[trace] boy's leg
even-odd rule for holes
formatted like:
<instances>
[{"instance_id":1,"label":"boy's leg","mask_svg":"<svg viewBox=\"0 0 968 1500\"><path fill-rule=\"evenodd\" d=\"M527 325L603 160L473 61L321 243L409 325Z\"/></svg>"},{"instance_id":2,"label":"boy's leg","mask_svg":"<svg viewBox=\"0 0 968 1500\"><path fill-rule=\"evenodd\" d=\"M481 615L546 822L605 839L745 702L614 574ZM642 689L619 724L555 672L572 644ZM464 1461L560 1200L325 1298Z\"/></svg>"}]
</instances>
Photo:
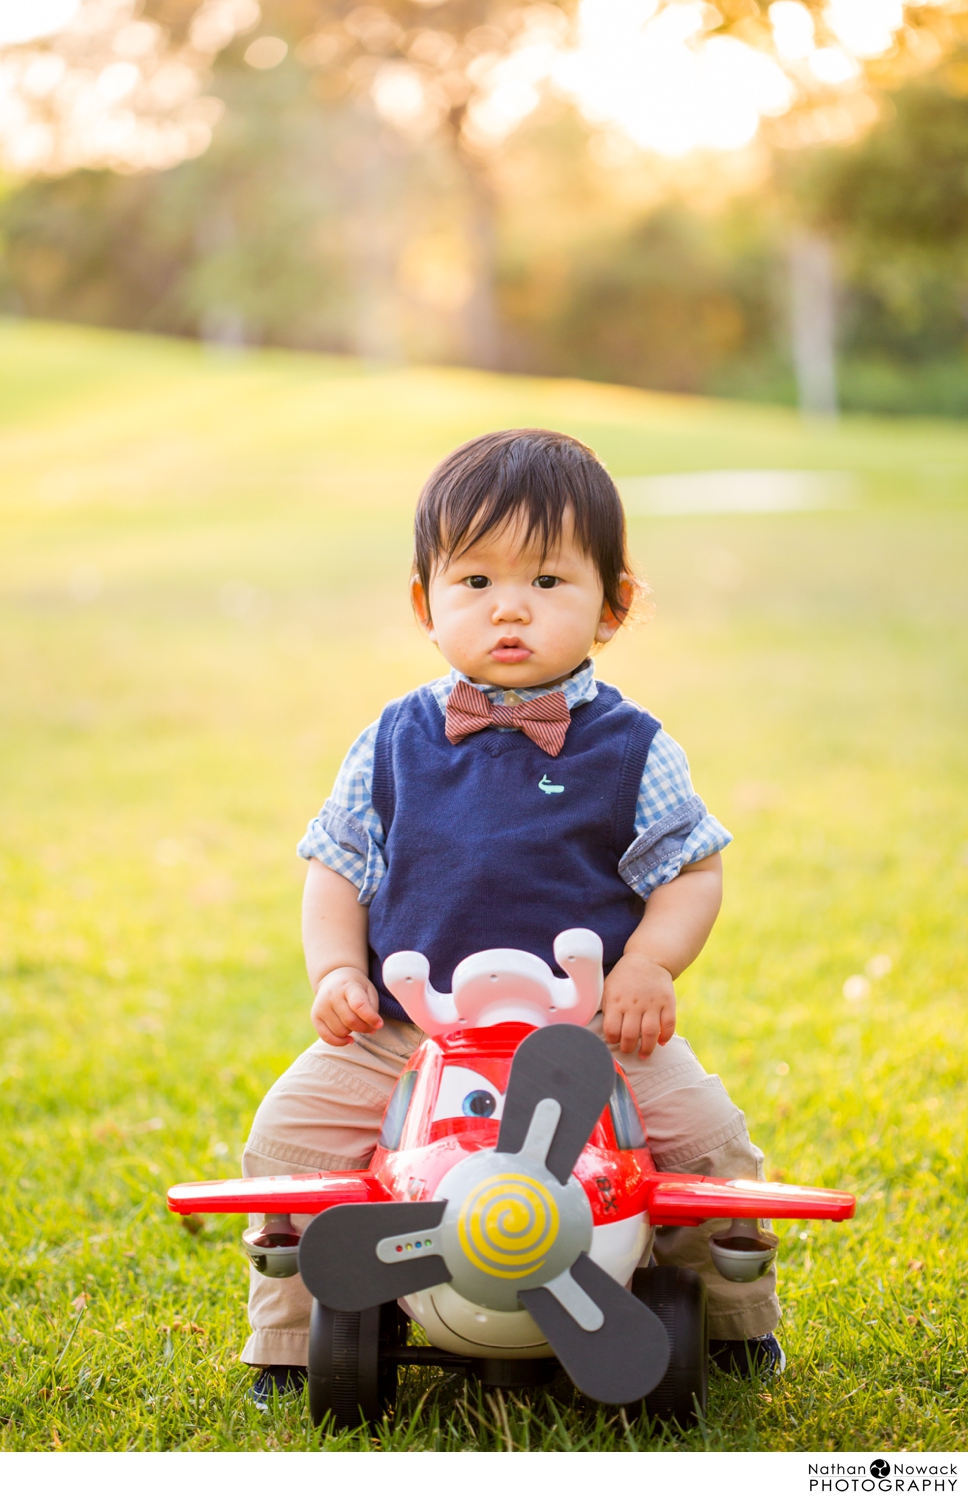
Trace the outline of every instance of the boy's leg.
<instances>
[{"instance_id":1,"label":"boy's leg","mask_svg":"<svg viewBox=\"0 0 968 1500\"><path fill-rule=\"evenodd\" d=\"M661 1171L698 1174L724 1178L764 1179L763 1154L750 1140L742 1112L733 1104L718 1076L706 1074L685 1038L675 1035L665 1047L657 1047L649 1058L621 1054L617 1048L610 1049L624 1070L641 1109L656 1167ZM657 1230L652 1251L658 1263L693 1267L703 1279L708 1292L711 1341L759 1338L776 1328L780 1315L774 1266L759 1281L733 1284L720 1276L713 1265L708 1246L709 1237L726 1227L728 1220L714 1220L694 1228L666 1228ZM601 1013L589 1025L601 1036Z\"/></svg>"},{"instance_id":2,"label":"boy's leg","mask_svg":"<svg viewBox=\"0 0 968 1500\"><path fill-rule=\"evenodd\" d=\"M380 1031L360 1036L343 1049L317 1041L282 1075L259 1106L241 1162L244 1177L312 1172L356 1170L367 1167L375 1147L386 1105L400 1072L424 1036L416 1026L386 1019ZM249 1317L253 1331L240 1358L246 1363L262 1366L304 1366L307 1361L309 1320L312 1300L299 1275L281 1280L264 1277L250 1269ZM294 1216L296 1227L305 1228L310 1216Z\"/></svg>"}]
</instances>

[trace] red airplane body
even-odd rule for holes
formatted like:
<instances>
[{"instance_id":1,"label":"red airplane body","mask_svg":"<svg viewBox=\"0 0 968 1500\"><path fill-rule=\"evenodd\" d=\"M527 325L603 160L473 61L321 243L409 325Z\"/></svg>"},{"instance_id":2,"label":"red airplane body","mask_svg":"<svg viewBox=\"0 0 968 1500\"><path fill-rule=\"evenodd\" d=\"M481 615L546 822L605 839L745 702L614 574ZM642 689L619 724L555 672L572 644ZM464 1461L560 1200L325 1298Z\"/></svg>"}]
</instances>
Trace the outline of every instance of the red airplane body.
<instances>
[{"instance_id":1,"label":"red airplane body","mask_svg":"<svg viewBox=\"0 0 968 1500\"><path fill-rule=\"evenodd\" d=\"M500 1114L485 1118L439 1112L440 1087L449 1067L472 1072L492 1086L496 1098L504 1094L516 1047L534 1028L517 1022L424 1040L403 1076L403 1088L413 1090L395 1149L379 1144L368 1169L352 1172L323 1172L275 1177L179 1184L168 1192L168 1207L177 1214L222 1213L316 1214L339 1204L432 1201L442 1178L465 1156L496 1147ZM855 1198L846 1192L762 1182L734 1182L698 1176L657 1172L647 1144L624 1147L617 1138L613 1110L606 1107L573 1171L587 1194L595 1227L646 1214L650 1226L696 1225L712 1218L750 1219L765 1218L844 1220L854 1217ZM645 1142L645 1131L629 1090L625 1090Z\"/></svg>"}]
</instances>

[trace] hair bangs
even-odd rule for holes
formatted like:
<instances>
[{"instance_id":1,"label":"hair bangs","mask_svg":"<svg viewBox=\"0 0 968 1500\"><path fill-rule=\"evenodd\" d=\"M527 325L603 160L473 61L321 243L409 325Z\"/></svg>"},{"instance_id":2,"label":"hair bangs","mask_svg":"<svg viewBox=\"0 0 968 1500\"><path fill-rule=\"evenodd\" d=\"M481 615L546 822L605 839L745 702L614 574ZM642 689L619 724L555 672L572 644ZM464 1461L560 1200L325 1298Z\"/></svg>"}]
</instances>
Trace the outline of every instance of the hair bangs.
<instances>
[{"instance_id":1,"label":"hair bangs","mask_svg":"<svg viewBox=\"0 0 968 1500\"><path fill-rule=\"evenodd\" d=\"M568 496L556 494L554 485L533 483L522 489L519 475L507 472L509 465L501 465L492 485L483 493L475 493L479 487L463 493L451 492L446 498L440 514L441 532L439 555L449 561L469 550L490 535L521 526L525 542L533 544L544 557L560 542Z\"/></svg>"}]
</instances>

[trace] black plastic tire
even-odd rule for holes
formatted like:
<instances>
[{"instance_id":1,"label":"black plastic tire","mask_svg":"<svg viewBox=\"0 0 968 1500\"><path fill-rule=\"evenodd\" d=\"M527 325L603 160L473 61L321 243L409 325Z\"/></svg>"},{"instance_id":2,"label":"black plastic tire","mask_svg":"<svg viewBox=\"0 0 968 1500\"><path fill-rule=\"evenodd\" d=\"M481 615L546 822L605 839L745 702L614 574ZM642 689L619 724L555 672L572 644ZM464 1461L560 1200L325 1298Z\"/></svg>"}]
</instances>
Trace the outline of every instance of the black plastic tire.
<instances>
[{"instance_id":1,"label":"black plastic tire","mask_svg":"<svg viewBox=\"0 0 968 1500\"><path fill-rule=\"evenodd\" d=\"M312 1422L318 1425L332 1415L336 1428L357 1427L363 1422L377 1422L393 1403L396 1394L397 1368L395 1363L382 1357L382 1346L405 1342L406 1319L395 1302L353 1313L336 1311L314 1301L311 1317L308 1363L309 1410Z\"/></svg>"},{"instance_id":2,"label":"black plastic tire","mask_svg":"<svg viewBox=\"0 0 968 1500\"><path fill-rule=\"evenodd\" d=\"M676 1421L683 1427L695 1424L698 1414L705 1414L708 1397L708 1313L705 1287L700 1277L690 1269L671 1266L653 1266L638 1270L633 1277L631 1292L658 1316L668 1335L671 1347L670 1363L663 1380L644 1400L643 1408L651 1416L666 1421Z\"/></svg>"}]
</instances>

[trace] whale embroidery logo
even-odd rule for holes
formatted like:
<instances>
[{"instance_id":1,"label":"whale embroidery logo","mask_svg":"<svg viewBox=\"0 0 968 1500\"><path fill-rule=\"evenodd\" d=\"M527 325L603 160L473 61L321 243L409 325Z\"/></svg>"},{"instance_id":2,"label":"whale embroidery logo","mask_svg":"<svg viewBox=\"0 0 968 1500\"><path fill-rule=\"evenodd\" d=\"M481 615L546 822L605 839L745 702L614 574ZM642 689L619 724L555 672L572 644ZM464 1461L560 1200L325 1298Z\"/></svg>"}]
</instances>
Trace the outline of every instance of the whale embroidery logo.
<instances>
[{"instance_id":1,"label":"whale embroidery logo","mask_svg":"<svg viewBox=\"0 0 968 1500\"><path fill-rule=\"evenodd\" d=\"M538 784L539 788L547 794L563 793L565 789L563 785L553 783L548 781L547 775L543 775Z\"/></svg>"}]
</instances>

